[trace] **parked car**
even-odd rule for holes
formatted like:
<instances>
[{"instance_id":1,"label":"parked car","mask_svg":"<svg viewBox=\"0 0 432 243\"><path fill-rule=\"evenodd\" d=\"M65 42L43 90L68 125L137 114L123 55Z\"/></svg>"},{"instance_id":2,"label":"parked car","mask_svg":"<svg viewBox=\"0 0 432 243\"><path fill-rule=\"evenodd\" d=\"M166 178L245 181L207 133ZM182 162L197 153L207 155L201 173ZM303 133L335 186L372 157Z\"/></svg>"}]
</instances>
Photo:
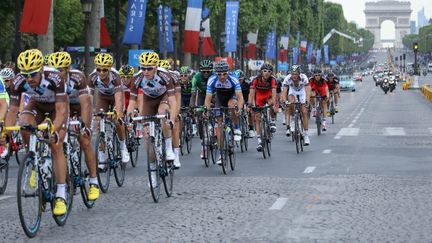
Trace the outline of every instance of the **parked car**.
<instances>
[{"instance_id":1,"label":"parked car","mask_svg":"<svg viewBox=\"0 0 432 243\"><path fill-rule=\"evenodd\" d=\"M339 82L340 90L343 91L350 91L355 92L355 83L352 78L352 77L343 75L345 76L339 76Z\"/></svg>"},{"instance_id":2,"label":"parked car","mask_svg":"<svg viewBox=\"0 0 432 243\"><path fill-rule=\"evenodd\" d=\"M363 78L362 74L359 72L355 72L353 75L355 81L359 81L362 82Z\"/></svg>"}]
</instances>

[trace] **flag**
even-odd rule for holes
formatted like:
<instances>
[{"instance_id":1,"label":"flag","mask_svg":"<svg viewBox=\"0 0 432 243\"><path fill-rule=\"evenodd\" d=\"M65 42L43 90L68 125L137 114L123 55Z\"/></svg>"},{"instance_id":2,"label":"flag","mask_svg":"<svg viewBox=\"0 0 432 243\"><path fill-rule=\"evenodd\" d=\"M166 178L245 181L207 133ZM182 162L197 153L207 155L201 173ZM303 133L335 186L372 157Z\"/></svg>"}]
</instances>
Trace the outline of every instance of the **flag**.
<instances>
[{"instance_id":1,"label":"flag","mask_svg":"<svg viewBox=\"0 0 432 243\"><path fill-rule=\"evenodd\" d=\"M292 63L293 65L297 65L298 61L299 52L299 48L295 47L293 49L293 59Z\"/></svg>"},{"instance_id":2,"label":"flag","mask_svg":"<svg viewBox=\"0 0 432 243\"><path fill-rule=\"evenodd\" d=\"M199 34L201 25L202 7L202 0L188 0L188 5L186 13L186 18L184 34L183 49L184 52L198 54L199 44Z\"/></svg>"},{"instance_id":3,"label":"flag","mask_svg":"<svg viewBox=\"0 0 432 243\"><path fill-rule=\"evenodd\" d=\"M307 41L308 40L304 39L300 42L300 51L302 52L306 52L307 50Z\"/></svg>"},{"instance_id":4,"label":"flag","mask_svg":"<svg viewBox=\"0 0 432 243\"><path fill-rule=\"evenodd\" d=\"M47 33L48 29L49 20L51 7L51 0L25 0L23 11L20 23L20 32L25 33L32 33L40 35L44 35Z\"/></svg>"},{"instance_id":5,"label":"flag","mask_svg":"<svg viewBox=\"0 0 432 243\"><path fill-rule=\"evenodd\" d=\"M316 50L316 65L320 65L321 61L321 48L320 48Z\"/></svg>"},{"instance_id":6,"label":"flag","mask_svg":"<svg viewBox=\"0 0 432 243\"><path fill-rule=\"evenodd\" d=\"M267 39L266 50L265 55L267 59L276 59L276 46L275 42L276 38L276 32L274 31L267 33Z\"/></svg>"},{"instance_id":7,"label":"flag","mask_svg":"<svg viewBox=\"0 0 432 243\"><path fill-rule=\"evenodd\" d=\"M308 45L307 52L307 59L308 63L311 63L313 55L313 48L314 44L313 43L309 43Z\"/></svg>"},{"instance_id":8,"label":"flag","mask_svg":"<svg viewBox=\"0 0 432 243\"><path fill-rule=\"evenodd\" d=\"M211 56L216 55L216 53L213 47L213 42L211 37L210 28L210 24L209 11L206 7L203 12L202 17L203 21L202 26L204 28L204 32L202 46L202 55L205 56Z\"/></svg>"},{"instance_id":9,"label":"flag","mask_svg":"<svg viewBox=\"0 0 432 243\"><path fill-rule=\"evenodd\" d=\"M255 59L256 57L256 46L258 34L258 29L255 33L253 32L249 32L247 35L247 39L248 43L244 51L244 57L246 58Z\"/></svg>"},{"instance_id":10,"label":"flag","mask_svg":"<svg viewBox=\"0 0 432 243\"><path fill-rule=\"evenodd\" d=\"M281 36L280 43L281 49L279 49L279 55L278 60L282 62L287 62L288 60L288 50L289 36L285 35L283 36Z\"/></svg>"},{"instance_id":11,"label":"flag","mask_svg":"<svg viewBox=\"0 0 432 243\"><path fill-rule=\"evenodd\" d=\"M128 3L127 19L124 32L123 43L126 44L141 44L145 23L146 10L147 0L129 0Z\"/></svg>"},{"instance_id":12,"label":"flag","mask_svg":"<svg viewBox=\"0 0 432 243\"><path fill-rule=\"evenodd\" d=\"M106 24L104 10L104 0L99 0L101 1L100 8L100 47L106 47L112 45L112 41L109 34Z\"/></svg>"},{"instance_id":13,"label":"flag","mask_svg":"<svg viewBox=\"0 0 432 243\"><path fill-rule=\"evenodd\" d=\"M159 45L159 48L160 52L164 52L173 53L174 51L173 39L172 32L171 22L172 16L171 8L167 6L165 6L159 5L157 10L158 22ZM165 46L165 51L164 49Z\"/></svg>"},{"instance_id":14,"label":"flag","mask_svg":"<svg viewBox=\"0 0 432 243\"><path fill-rule=\"evenodd\" d=\"M298 47L300 43L300 31L297 31L297 36L296 43Z\"/></svg>"},{"instance_id":15,"label":"flag","mask_svg":"<svg viewBox=\"0 0 432 243\"><path fill-rule=\"evenodd\" d=\"M324 62L325 64L329 64L330 63L329 56L329 46L327 45L325 45L323 46L324 50Z\"/></svg>"}]
</instances>

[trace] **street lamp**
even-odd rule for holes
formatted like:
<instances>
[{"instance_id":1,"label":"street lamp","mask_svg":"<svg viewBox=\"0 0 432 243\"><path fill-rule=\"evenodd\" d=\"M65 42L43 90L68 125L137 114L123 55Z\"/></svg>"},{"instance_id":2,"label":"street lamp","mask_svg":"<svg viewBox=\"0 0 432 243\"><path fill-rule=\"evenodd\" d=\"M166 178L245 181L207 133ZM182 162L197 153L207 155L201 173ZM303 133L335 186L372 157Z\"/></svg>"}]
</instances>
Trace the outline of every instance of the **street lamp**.
<instances>
[{"instance_id":1,"label":"street lamp","mask_svg":"<svg viewBox=\"0 0 432 243\"><path fill-rule=\"evenodd\" d=\"M224 50L223 52L224 48L226 39L226 33L224 32L223 31L220 35L220 43L221 43L220 45L219 56L223 56Z\"/></svg>"},{"instance_id":2,"label":"street lamp","mask_svg":"<svg viewBox=\"0 0 432 243\"><path fill-rule=\"evenodd\" d=\"M179 33L179 23L175 18L173 21L172 19L171 25L172 31L176 39L176 41L174 43L174 69L177 69L177 62L178 58L177 49L177 41L181 40L179 39L181 38L177 37L177 33Z\"/></svg>"},{"instance_id":3,"label":"street lamp","mask_svg":"<svg viewBox=\"0 0 432 243\"><path fill-rule=\"evenodd\" d=\"M83 12L85 16L85 62L84 71L85 75L89 75L90 54L89 49L90 43L89 45L90 37L89 39L90 32L89 34L90 28L90 20L89 22L90 15L92 11L92 8L94 0L81 0L82 8L83 8Z\"/></svg>"}]
</instances>

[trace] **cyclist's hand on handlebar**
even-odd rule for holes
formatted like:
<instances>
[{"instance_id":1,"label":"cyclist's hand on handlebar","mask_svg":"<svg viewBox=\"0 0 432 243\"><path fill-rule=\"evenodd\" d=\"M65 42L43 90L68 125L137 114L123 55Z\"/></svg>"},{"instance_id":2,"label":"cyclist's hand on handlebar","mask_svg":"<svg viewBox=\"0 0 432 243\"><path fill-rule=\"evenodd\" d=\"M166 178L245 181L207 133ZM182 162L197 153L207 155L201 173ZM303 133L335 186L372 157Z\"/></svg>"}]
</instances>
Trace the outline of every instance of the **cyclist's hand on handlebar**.
<instances>
[{"instance_id":1,"label":"cyclist's hand on handlebar","mask_svg":"<svg viewBox=\"0 0 432 243\"><path fill-rule=\"evenodd\" d=\"M85 127L83 127L80 132L82 136L89 137L91 136L91 130L89 128Z\"/></svg>"},{"instance_id":2,"label":"cyclist's hand on handlebar","mask_svg":"<svg viewBox=\"0 0 432 243\"><path fill-rule=\"evenodd\" d=\"M59 135L57 131L53 133L50 135L50 136L49 140L51 144L58 144L59 140Z\"/></svg>"}]
</instances>

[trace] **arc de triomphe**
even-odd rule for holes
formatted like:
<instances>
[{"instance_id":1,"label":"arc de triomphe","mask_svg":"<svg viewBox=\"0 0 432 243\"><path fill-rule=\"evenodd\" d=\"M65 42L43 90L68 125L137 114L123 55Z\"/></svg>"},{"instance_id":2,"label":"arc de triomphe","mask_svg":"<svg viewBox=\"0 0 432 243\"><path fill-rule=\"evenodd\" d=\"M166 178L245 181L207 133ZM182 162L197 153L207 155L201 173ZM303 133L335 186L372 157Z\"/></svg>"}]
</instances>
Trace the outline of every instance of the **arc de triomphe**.
<instances>
[{"instance_id":1,"label":"arc de triomphe","mask_svg":"<svg viewBox=\"0 0 432 243\"><path fill-rule=\"evenodd\" d=\"M392 21L395 25L395 31L396 31L394 47L399 48L403 48L402 40L405 35L410 33L410 25L411 7L409 1L382 0L375 2L366 2L364 11L366 18L366 29L372 32L375 38L373 48L382 48L381 37L381 25L383 21L388 20Z\"/></svg>"}]
</instances>

